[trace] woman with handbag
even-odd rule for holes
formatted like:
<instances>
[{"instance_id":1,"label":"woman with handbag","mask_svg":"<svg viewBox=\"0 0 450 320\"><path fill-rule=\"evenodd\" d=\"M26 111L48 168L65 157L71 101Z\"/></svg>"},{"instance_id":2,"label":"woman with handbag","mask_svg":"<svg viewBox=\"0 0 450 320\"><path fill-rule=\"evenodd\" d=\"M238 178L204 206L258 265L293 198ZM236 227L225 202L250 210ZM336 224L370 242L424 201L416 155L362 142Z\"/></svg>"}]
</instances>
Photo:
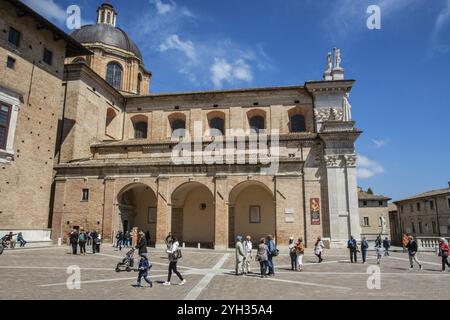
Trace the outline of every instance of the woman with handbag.
<instances>
[{"instance_id":1,"label":"woman with handbag","mask_svg":"<svg viewBox=\"0 0 450 320\"><path fill-rule=\"evenodd\" d=\"M446 240L445 238L441 238L439 242L439 254L441 255L442 261L442 268L441 272L445 272L446 268L446 264L450 269L450 264L448 260L449 253L450 249L449 245Z\"/></svg>"},{"instance_id":2,"label":"woman with handbag","mask_svg":"<svg viewBox=\"0 0 450 320\"><path fill-rule=\"evenodd\" d=\"M269 250L267 245L265 243L265 238L261 238L260 241L255 259L260 263L260 273L261 278L267 277L267 269L269 268L268 259Z\"/></svg>"},{"instance_id":3,"label":"woman with handbag","mask_svg":"<svg viewBox=\"0 0 450 320\"><path fill-rule=\"evenodd\" d=\"M168 276L167 281L166 281L162 284L166 286L171 286L171 280L172 272L176 274L180 280L181 281L179 284L180 286L184 285L187 282L177 270L177 263L179 258L180 260L181 256L181 251L179 248L179 242L178 242L176 237L172 236L173 241L171 246L170 249L166 250L168 254L169 259L169 263Z\"/></svg>"}]
</instances>

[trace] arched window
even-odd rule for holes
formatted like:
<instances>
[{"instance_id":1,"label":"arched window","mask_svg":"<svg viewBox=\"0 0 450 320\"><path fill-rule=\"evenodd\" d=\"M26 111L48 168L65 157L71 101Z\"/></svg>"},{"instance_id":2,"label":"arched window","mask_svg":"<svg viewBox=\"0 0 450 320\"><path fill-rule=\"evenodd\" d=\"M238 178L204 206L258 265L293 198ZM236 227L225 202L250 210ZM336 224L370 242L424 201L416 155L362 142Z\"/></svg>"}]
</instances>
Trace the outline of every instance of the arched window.
<instances>
[{"instance_id":1,"label":"arched window","mask_svg":"<svg viewBox=\"0 0 450 320\"><path fill-rule=\"evenodd\" d=\"M264 117L259 115L254 115L256 116L252 116L249 120L250 129L252 129L258 132L260 130L264 130L265 128L265 119Z\"/></svg>"},{"instance_id":2,"label":"arched window","mask_svg":"<svg viewBox=\"0 0 450 320\"><path fill-rule=\"evenodd\" d=\"M146 139L147 137L147 122L139 121L141 122L135 122L134 125L134 138L137 139Z\"/></svg>"},{"instance_id":3,"label":"arched window","mask_svg":"<svg viewBox=\"0 0 450 320\"><path fill-rule=\"evenodd\" d=\"M290 116L290 132L305 132L306 130L305 119L303 115L297 114L293 114L295 115Z\"/></svg>"},{"instance_id":4,"label":"arched window","mask_svg":"<svg viewBox=\"0 0 450 320\"><path fill-rule=\"evenodd\" d=\"M215 129L221 132L222 136L224 134L225 128L225 122L223 118L219 117L215 117L210 119L209 124L210 129Z\"/></svg>"},{"instance_id":5,"label":"arched window","mask_svg":"<svg viewBox=\"0 0 450 320\"><path fill-rule=\"evenodd\" d=\"M119 64L115 62L112 62L107 65L107 70L106 81L112 86L119 91L121 88L122 72L122 68Z\"/></svg>"},{"instance_id":6,"label":"arched window","mask_svg":"<svg viewBox=\"0 0 450 320\"><path fill-rule=\"evenodd\" d=\"M171 122L172 133L173 131L180 129L186 129L186 124L185 120L181 119L176 119Z\"/></svg>"},{"instance_id":7,"label":"arched window","mask_svg":"<svg viewBox=\"0 0 450 320\"><path fill-rule=\"evenodd\" d=\"M105 23L105 11L102 11L101 14L101 21L99 22L104 23Z\"/></svg>"},{"instance_id":8,"label":"arched window","mask_svg":"<svg viewBox=\"0 0 450 320\"><path fill-rule=\"evenodd\" d=\"M141 92L141 91L142 75L140 74L138 75L137 88L137 94L140 94Z\"/></svg>"},{"instance_id":9,"label":"arched window","mask_svg":"<svg viewBox=\"0 0 450 320\"><path fill-rule=\"evenodd\" d=\"M109 11L107 14L107 23L110 24L111 22L111 14Z\"/></svg>"}]
</instances>

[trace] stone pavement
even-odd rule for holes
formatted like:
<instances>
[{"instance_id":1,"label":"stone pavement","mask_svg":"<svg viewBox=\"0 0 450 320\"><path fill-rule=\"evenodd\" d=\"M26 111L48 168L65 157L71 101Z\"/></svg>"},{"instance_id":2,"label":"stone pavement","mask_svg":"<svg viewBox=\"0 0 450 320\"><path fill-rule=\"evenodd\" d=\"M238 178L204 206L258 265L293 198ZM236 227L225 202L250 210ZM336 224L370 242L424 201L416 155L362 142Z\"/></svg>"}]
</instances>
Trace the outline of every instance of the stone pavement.
<instances>
[{"instance_id":1,"label":"stone pavement","mask_svg":"<svg viewBox=\"0 0 450 320\"><path fill-rule=\"evenodd\" d=\"M423 260L424 270L420 271L416 268L410 272L407 254L395 252L389 257L383 257L380 268L380 289L368 289L367 283L371 274L367 274L369 266L376 266L374 252L369 252L369 264L351 264L346 250L325 250L324 263L318 264L311 250L306 250L304 272L291 272L289 256L283 254L275 258L276 270L276 277L262 279L256 274L241 276L234 276L234 251L217 251L185 249L178 268L188 282L183 286L178 286L179 281L174 274L172 280L173 285L168 288L157 282L165 280L167 276L168 259L163 251L149 248L151 260L153 264L150 274L154 284L153 288L133 288L137 276L137 272L114 272L115 265L125 256L126 248L120 252L109 245L103 244L101 254L71 255L68 246L19 250L6 250L0 257L0 287L9 294L2 296L11 299L171 299L179 300L210 299L240 300L245 299L267 300L272 299L410 299L450 299L450 272L441 273L440 257L430 253L419 253L419 259ZM66 269L70 266L79 266L81 278L80 289L68 289L66 283L69 276ZM253 271L259 272L258 263L252 262Z\"/></svg>"}]
</instances>

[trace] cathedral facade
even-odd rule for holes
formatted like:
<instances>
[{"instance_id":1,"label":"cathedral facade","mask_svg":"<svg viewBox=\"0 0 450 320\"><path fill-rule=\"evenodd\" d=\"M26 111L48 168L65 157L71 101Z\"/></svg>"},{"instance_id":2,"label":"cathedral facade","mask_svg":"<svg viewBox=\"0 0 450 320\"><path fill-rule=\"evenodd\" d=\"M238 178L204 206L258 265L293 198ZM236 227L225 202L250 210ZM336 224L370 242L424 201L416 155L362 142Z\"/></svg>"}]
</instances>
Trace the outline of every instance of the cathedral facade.
<instances>
[{"instance_id":1,"label":"cathedral facade","mask_svg":"<svg viewBox=\"0 0 450 320\"><path fill-rule=\"evenodd\" d=\"M361 133L352 121L348 96L355 81L345 79L338 48L328 55L327 67L322 79L292 86L214 91L154 94L150 92L151 73L146 69L140 50L125 31L116 26L118 16L113 6L108 3L98 7L96 24L84 26L74 32L72 37L90 51L67 57L65 61L60 122L57 133L53 183L50 200L51 236L53 240L64 238L71 229L97 230L105 240L112 240L117 232L134 228L149 232L156 247L164 245L164 239L170 231L188 246L221 249L233 246L236 235L251 235L254 241L271 233L279 244L284 243L291 237L303 237L310 247L320 235L329 246L343 246L350 235L360 238L356 173L355 141Z\"/></svg>"}]
</instances>

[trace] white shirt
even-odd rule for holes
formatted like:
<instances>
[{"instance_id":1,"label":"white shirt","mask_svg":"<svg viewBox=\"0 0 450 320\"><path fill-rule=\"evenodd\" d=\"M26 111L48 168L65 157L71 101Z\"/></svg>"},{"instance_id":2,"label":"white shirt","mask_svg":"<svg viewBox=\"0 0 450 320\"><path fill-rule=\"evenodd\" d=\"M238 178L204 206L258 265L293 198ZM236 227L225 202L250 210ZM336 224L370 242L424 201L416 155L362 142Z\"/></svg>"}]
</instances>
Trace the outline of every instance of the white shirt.
<instances>
[{"instance_id":1,"label":"white shirt","mask_svg":"<svg viewBox=\"0 0 450 320\"><path fill-rule=\"evenodd\" d=\"M244 251L247 253L251 253L253 246L251 241L245 240L244 243Z\"/></svg>"}]
</instances>

